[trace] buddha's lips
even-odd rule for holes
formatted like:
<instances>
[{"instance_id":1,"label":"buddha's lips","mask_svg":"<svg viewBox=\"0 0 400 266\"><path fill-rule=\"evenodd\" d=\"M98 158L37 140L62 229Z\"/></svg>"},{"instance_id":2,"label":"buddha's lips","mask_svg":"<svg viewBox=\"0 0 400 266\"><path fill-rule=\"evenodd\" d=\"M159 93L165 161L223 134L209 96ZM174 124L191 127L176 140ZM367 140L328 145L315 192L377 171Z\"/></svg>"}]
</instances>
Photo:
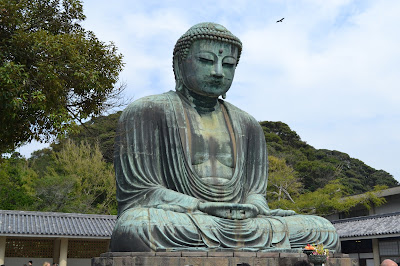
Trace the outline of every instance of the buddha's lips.
<instances>
[{"instance_id":1,"label":"buddha's lips","mask_svg":"<svg viewBox=\"0 0 400 266\"><path fill-rule=\"evenodd\" d=\"M212 85L220 85L224 84L224 80L222 79L211 79L206 82Z\"/></svg>"}]
</instances>

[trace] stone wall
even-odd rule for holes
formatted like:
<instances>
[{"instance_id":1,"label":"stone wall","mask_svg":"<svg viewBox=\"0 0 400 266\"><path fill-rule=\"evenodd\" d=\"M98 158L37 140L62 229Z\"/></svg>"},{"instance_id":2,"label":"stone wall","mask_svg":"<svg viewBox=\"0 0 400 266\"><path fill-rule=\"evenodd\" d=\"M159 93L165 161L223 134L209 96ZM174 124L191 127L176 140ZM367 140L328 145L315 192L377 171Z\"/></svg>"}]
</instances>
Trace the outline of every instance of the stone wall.
<instances>
[{"instance_id":1,"label":"stone wall","mask_svg":"<svg viewBox=\"0 0 400 266\"><path fill-rule=\"evenodd\" d=\"M299 261L307 261L307 255L300 253L278 253L256 252L109 252L103 254L99 257L92 259L92 266L179 266L236 266L240 265L261 266L286 266L293 265ZM350 258L345 254L335 254L329 258L325 266L331 266L335 265L342 266L358 266L358 261Z\"/></svg>"}]
</instances>

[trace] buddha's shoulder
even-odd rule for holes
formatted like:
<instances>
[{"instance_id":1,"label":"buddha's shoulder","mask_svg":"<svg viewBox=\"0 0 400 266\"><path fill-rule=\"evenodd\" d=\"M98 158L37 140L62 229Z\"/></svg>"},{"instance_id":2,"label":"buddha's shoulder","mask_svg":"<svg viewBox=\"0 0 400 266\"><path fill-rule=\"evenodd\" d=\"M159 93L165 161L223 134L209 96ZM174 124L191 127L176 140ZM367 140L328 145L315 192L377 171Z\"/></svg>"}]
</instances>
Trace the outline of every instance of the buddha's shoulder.
<instances>
[{"instance_id":1,"label":"buddha's shoulder","mask_svg":"<svg viewBox=\"0 0 400 266\"><path fill-rule=\"evenodd\" d=\"M146 96L136 100L130 104L128 105L127 109L134 108L145 108L158 105L164 105L170 102L171 95L175 92L169 91L171 92L161 93L163 94L152 95Z\"/></svg>"},{"instance_id":2,"label":"buddha's shoulder","mask_svg":"<svg viewBox=\"0 0 400 266\"><path fill-rule=\"evenodd\" d=\"M172 91L161 94L146 96L137 100L136 100L127 106L123 112L124 113L133 113L147 112L145 113L152 112L162 112L167 108L171 105L171 100L174 96L174 92L173 93Z\"/></svg>"},{"instance_id":3,"label":"buddha's shoulder","mask_svg":"<svg viewBox=\"0 0 400 266\"><path fill-rule=\"evenodd\" d=\"M258 127L260 125L254 117L243 110L230 103L226 101L223 101L223 103L226 108L230 114L232 116L242 121L246 121L250 124L252 124Z\"/></svg>"}]
</instances>

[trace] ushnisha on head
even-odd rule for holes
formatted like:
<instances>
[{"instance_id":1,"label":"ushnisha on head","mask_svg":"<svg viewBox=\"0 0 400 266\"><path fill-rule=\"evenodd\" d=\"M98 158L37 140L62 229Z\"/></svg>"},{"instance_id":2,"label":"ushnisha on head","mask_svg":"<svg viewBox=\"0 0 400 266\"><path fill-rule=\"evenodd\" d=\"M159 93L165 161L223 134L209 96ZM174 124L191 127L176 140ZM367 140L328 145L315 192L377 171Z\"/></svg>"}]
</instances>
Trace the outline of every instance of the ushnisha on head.
<instances>
[{"instance_id":1,"label":"ushnisha on head","mask_svg":"<svg viewBox=\"0 0 400 266\"><path fill-rule=\"evenodd\" d=\"M193 26L184 34L179 38L174 48L173 58L185 59L193 42L197 40L213 40L225 42L233 44L238 46L238 58L237 62L238 64L242 49L242 43L239 38L234 35L228 30L223 26L219 24L208 22L200 23Z\"/></svg>"},{"instance_id":2,"label":"ushnisha on head","mask_svg":"<svg viewBox=\"0 0 400 266\"><path fill-rule=\"evenodd\" d=\"M189 90L189 93L199 93L200 95L213 97L221 95L224 97L231 84L235 70L239 60L242 48L242 42L223 26L215 23L200 23L195 25L179 38L174 48L173 65L176 83L176 90L181 92Z\"/></svg>"}]
</instances>

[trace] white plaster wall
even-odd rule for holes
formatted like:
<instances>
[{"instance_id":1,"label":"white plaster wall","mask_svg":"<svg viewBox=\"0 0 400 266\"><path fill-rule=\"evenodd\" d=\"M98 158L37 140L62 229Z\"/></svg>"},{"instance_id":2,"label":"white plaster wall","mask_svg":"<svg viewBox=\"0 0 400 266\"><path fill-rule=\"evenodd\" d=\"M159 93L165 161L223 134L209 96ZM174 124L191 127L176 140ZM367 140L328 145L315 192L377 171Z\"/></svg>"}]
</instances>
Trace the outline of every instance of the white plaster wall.
<instances>
[{"instance_id":1,"label":"white plaster wall","mask_svg":"<svg viewBox=\"0 0 400 266\"><path fill-rule=\"evenodd\" d=\"M67 266L91 266L91 259L80 259L68 258L67 261Z\"/></svg>"},{"instance_id":2,"label":"white plaster wall","mask_svg":"<svg viewBox=\"0 0 400 266\"><path fill-rule=\"evenodd\" d=\"M31 260L33 261L33 266L42 266L45 261L50 262L51 266L54 260L51 258L14 258L6 257L5 260L5 266L23 266L24 264L28 264L28 261ZM76 259L71 258L67 259L67 266L91 266L91 259Z\"/></svg>"},{"instance_id":3,"label":"white plaster wall","mask_svg":"<svg viewBox=\"0 0 400 266\"><path fill-rule=\"evenodd\" d=\"M391 195L393 196L389 196L385 199L387 199L387 203L375 208L375 213L378 214L382 214L396 212L400 211L400 195Z\"/></svg>"},{"instance_id":4,"label":"white plaster wall","mask_svg":"<svg viewBox=\"0 0 400 266\"><path fill-rule=\"evenodd\" d=\"M339 220L339 214L337 213L333 214L323 217L330 221Z\"/></svg>"},{"instance_id":5,"label":"white plaster wall","mask_svg":"<svg viewBox=\"0 0 400 266\"><path fill-rule=\"evenodd\" d=\"M42 266L45 261L50 262L52 265L53 259L51 258L30 258L12 257L6 257L5 260L5 266L23 266L24 264L28 265L28 261L32 260L33 264L33 266Z\"/></svg>"}]
</instances>

